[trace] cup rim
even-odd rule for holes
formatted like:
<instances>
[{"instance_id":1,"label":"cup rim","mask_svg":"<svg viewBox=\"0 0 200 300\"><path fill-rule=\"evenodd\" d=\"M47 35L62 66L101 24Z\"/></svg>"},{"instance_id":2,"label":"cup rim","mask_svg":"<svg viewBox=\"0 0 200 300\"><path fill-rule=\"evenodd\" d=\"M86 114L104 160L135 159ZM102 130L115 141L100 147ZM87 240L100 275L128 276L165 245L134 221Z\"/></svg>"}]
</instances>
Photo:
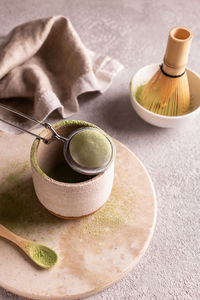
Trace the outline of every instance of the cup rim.
<instances>
[{"instance_id":1,"label":"cup rim","mask_svg":"<svg viewBox=\"0 0 200 300\"><path fill-rule=\"evenodd\" d=\"M143 107L136 99L132 91L133 87L133 82L134 78L138 73L144 69L149 68L159 67L160 64L159 63L155 63L153 64L147 65L139 69L131 78L129 85L129 90L131 98L135 105L136 105L142 110L150 115L154 117L163 119L168 120L173 120L184 119L188 118L195 113L200 110L200 106L195 109L192 111L183 115L173 116L169 116L157 114ZM195 75L200 79L200 75L189 68L186 68L186 71L189 71Z\"/></svg>"},{"instance_id":2,"label":"cup rim","mask_svg":"<svg viewBox=\"0 0 200 300\"><path fill-rule=\"evenodd\" d=\"M99 174L98 174L90 179L86 180L82 182L73 183L69 183L58 181L50 177L40 168L38 164L36 155L39 145L40 142L42 142L40 139L36 138L33 142L30 153L30 159L32 167L39 175L49 182L53 183L60 186L71 187L79 186L77 187L89 185L101 179L101 178L111 167L115 158L116 152L115 146L113 142L113 156L109 166L108 165L108 169L103 172ZM82 125L89 126L95 128L97 128L103 131L105 135L109 136L110 139L111 137L100 128L94 124L85 121L79 120L65 120L54 124L51 126L55 129L62 127L67 127L71 124ZM48 129L44 129L38 134L41 136L45 136L46 132L47 133Z\"/></svg>"}]
</instances>

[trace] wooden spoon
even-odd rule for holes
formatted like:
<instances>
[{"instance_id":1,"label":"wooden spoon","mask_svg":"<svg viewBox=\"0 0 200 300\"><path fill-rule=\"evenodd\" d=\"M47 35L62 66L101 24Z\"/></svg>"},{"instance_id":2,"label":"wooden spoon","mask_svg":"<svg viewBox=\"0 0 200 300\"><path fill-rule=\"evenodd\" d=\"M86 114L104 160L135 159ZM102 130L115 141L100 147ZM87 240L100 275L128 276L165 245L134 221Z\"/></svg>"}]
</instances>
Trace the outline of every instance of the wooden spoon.
<instances>
[{"instance_id":1,"label":"wooden spoon","mask_svg":"<svg viewBox=\"0 0 200 300\"><path fill-rule=\"evenodd\" d=\"M9 240L14 243L26 253L32 261L33 261L38 265L43 268L44 268L48 269L52 267L56 264L58 260L58 256L56 252L52 249L43 245L37 243L29 240L24 239L17 235L12 232L0 224L0 236Z\"/></svg>"}]
</instances>

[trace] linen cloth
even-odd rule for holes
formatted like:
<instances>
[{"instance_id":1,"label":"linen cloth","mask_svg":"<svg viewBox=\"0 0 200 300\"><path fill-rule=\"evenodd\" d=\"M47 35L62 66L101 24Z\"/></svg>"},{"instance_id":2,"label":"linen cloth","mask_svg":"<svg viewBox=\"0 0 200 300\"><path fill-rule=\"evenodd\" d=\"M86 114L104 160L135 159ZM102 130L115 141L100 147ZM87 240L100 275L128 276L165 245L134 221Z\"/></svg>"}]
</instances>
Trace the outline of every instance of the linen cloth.
<instances>
[{"instance_id":1,"label":"linen cloth","mask_svg":"<svg viewBox=\"0 0 200 300\"><path fill-rule=\"evenodd\" d=\"M77 96L85 92L98 91L102 93L110 86L113 78L123 67L118 61L107 56L99 55L87 49L82 42L79 36L73 27L69 19L63 16L52 16L52 17L36 20L20 25L15 28L6 36L0 38L0 103L6 104L23 112L43 122L53 111L58 110L62 118L66 118L77 112L79 107ZM0 118L8 120L27 129L34 127L35 123L22 119L15 115L0 108ZM13 133L18 133L16 129L0 121L0 130Z\"/></svg>"}]
</instances>

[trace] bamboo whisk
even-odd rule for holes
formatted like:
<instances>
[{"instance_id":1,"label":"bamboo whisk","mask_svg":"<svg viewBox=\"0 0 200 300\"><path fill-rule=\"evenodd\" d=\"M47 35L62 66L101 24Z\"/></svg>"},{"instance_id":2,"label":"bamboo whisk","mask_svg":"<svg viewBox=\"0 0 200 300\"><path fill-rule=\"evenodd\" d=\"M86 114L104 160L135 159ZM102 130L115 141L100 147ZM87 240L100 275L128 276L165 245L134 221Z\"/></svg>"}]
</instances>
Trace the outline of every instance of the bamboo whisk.
<instances>
[{"instance_id":1,"label":"bamboo whisk","mask_svg":"<svg viewBox=\"0 0 200 300\"><path fill-rule=\"evenodd\" d=\"M191 31L184 27L175 27L170 30L168 40L167 46L164 58L163 63L160 68L156 73L144 87L141 93L139 101L142 106L151 111L158 114L172 116L180 115L185 113L188 111L190 104L190 93L187 72L185 72L185 68L187 63L189 50L193 35Z\"/></svg>"}]
</instances>

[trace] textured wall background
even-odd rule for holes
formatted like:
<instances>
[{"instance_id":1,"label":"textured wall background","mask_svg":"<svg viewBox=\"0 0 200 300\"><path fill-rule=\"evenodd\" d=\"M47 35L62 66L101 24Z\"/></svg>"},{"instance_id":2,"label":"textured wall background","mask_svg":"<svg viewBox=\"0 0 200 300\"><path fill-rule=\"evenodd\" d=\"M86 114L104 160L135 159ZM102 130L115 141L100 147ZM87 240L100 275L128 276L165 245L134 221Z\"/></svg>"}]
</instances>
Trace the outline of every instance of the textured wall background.
<instances>
[{"instance_id":1,"label":"textured wall background","mask_svg":"<svg viewBox=\"0 0 200 300\"><path fill-rule=\"evenodd\" d=\"M87 47L97 52L114 57L124 64L125 68L118 76L109 90L102 95L94 94L80 99L80 111L73 118L90 121L100 126L110 134L128 146L141 160L149 171L156 189L158 204L158 217L156 229L151 244L144 257L132 271L120 281L104 291L87 299L94 300L126 299L151 300L172 300L195 300L200 299L200 259L199 255L200 243L200 129L200 116L187 127L177 130L156 128L142 121L135 113L130 105L128 86L131 75L144 65L162 61L169 29L177 25L187 26L195 33L191 49L188 66L200 74L200 23L199 18L200 4L198 0L183 1L179 0L158 1L138 0L81 0L49 0L45 1L35 0L0 0L0 34L5 34L16 25L32 19L58 14L63 14L69 17ZM0 299L7 300L15 299L20 300L25 299L7 292L0 288Z\"/></svg>"}]
</instances>

